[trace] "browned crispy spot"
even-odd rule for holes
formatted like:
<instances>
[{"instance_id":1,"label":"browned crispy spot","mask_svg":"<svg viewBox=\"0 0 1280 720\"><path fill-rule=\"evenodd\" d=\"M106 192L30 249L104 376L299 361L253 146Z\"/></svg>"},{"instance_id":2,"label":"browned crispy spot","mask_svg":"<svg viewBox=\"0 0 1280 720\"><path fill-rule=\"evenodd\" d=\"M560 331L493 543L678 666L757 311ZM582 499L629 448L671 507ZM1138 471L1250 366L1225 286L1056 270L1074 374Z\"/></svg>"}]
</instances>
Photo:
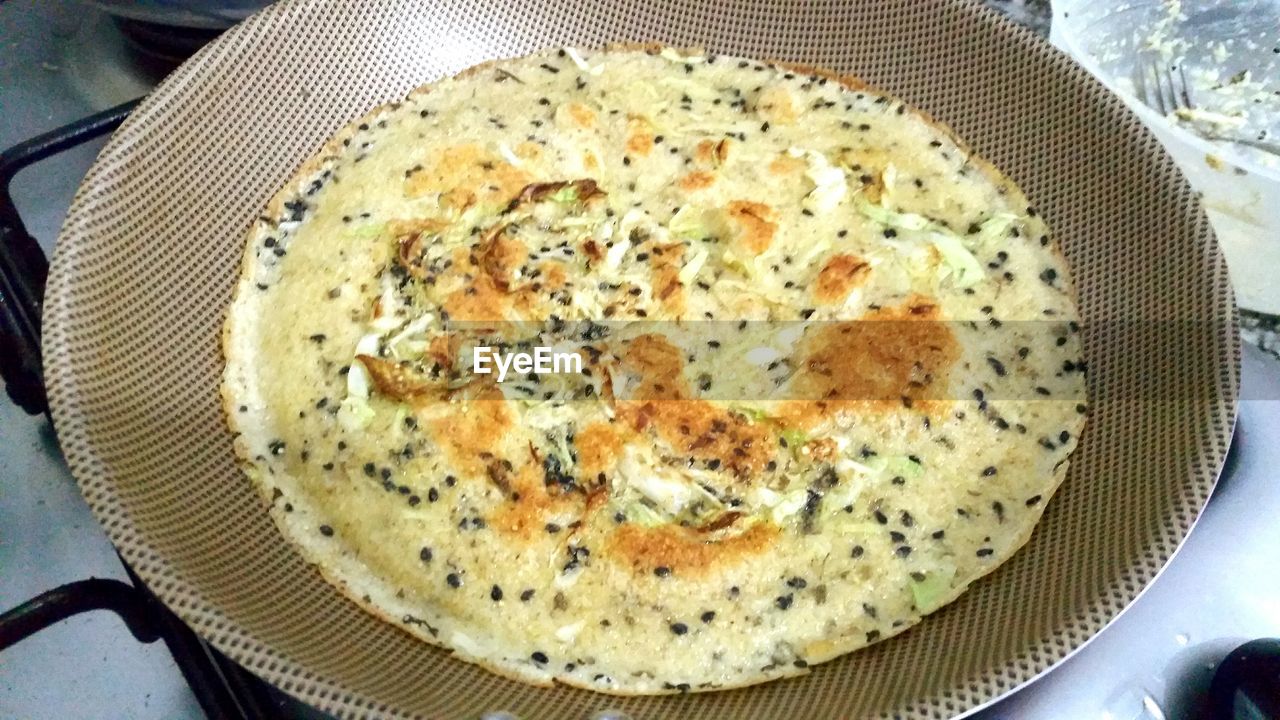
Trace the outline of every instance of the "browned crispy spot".
<instances>
[{"instance_id":1,"label":"browned crispy spot","mask_svg":"<svg viewBox=\"0 0 1280 720\"><path fill-rule=\"evenodd\" d=\"M648 156L653 149L655 137L650 124L646 119L636 116L629 116L627 122L627 137L625 143L626 150L630 155L644 157Z\"/></svg>"},{"instance_id":2,"label":"browned crispy spot","mask_svg":"<svg viewBox=\"0 0 1280 720\"><path fill-rule=\"evenodd\" d=\"M572 188L576 194L576 202L585 204L605 195L594 180L588 178L568 181L533 183L526 185L512 201L507 208L508 213L523 205L541 201L566 188Z\"/></svg>"},{"instance_id":3,"label":"browned crispy spot","mask_svg":"<svg viewBox=\"0 0 1280 720\"><path fill-rule=\"evenodd\" d=\"M800 115L790 91L786 87L779 85L773 85L761 92L757 101L757 113L772 123L779 124L789 124L794 122Z\"/></svg>"},{"instance_id":4,"label":"browned crispy spot","mask_svg":"<svg viewBox=\"0 0 1280 720\"><path fill-rule=\"evenodd\" d=\"M732 525L743 516L741 512L731 511L722 514L711 521L695 528L700 533L709 533L724 529Z\"/></svg>"},{"instance_id":5,"label":"browned crispy spot","mask_svg":"<svg viewBox=\"0 0 1280 720\"><path fill-rule=\"evenodd\" d=\"M714 184L716 177L713 173L706 171L698 170L682 176L678 182L680 188L687 191L693 191L707 188Z\"/></svg>"},{"instance_id":6,"label":"browned crispy spot","mask_svg":"<svg viewBox=\"0 0 1280 720\"><path fill-rule=\"evenodd\" d=\"M475 278L473 284L454 290L445 297L443 305L451 318L460 321L488 321L505 319L512 304L512 297L504 290L496 285L489 275L483 274Z\"/></svg>"},{"instance_id":7,"label":"browned crispy spot","mask_svg":"<svg viewBox=\"0 0 1280 720\"><path fill-rule=\"evenodd\" d=\"M451 412L435 413L427 421L427 428L436 444L443 449L446 460L463 475L469 477L486 477L486 462L496 456L494 450L507 433L511 432L514 420L508 403L496 387L491 387L481 398L451 407Z\"/></svg>"},{"instance_id":8,"label":"browned crispy spot","mask_svg":"<svg viewBox=\"0 0 1280 720\"><path fill-rule=\"evenodd\" d=\"M424 165L423 169L406 179L406 193L411 199L434 193L441 193L441 205L460 211L476 203L504 206L530 181L527 174L477 144L465 144L446 148Z\"/></svg>"},{"instance_id":9,"label":"browned crispy spot","mask_svg":"<svg viewBox=\"0 0 1280 720\"><path fill-rule=\"evenodd\" d=\"M697 577L714 568L728 566L768 550L780 532L777 526L766 522L758 522L737 534L716 538L692 529L670 524L652 528L631 524L624 524L615 529L606 540L605 557L631 568L639 574L650 574L656 567L665 566L678 575Z\"/></svg>"},{"instance_id":10,"label":"browned crispy spot","mask_svg":"<svg viewBox=\"0 0 1280 720\"><path fill-rule=\"evenodd\" d=\"M635 338L624 352L623 365L642 379L632 398L618 402L618 415L634 430L641 432L651 428L678 453L704 461L714 461L721 467L740 476L760 471L774 454L776 444L771 427L762 423L752 423L746 418L704 400L693 399L682 375L684 361L680 350L663 337L651 334Z\"/></svg>"},{"instance_id":11,"label":"browned crispy spot","mask_svg":"<svg viewBox=\"0 0 1280 720\"><path fill-rule=\"evenodd\" d=\"M381 395L403 401L408 401L416 398L441 397L447 388L420 375L414 371L396 362L368 355L361 354L356 357L367 370L375 390Z\"/></svg>"},{"instance_id":12,"label":"browned crispy spot","mask_svg":"<svg viewBox=\"0 0 1280 720\"><path fill-rule=\"evenodd\" d=\"M787 154L781 154L769 163L768 169L771 174L778 175L788 175L797 173L805 169L806 164L801 158L793 157Z\"/></svg>"},{"instance_id":13,"label":"browned crispy spot","mask_svg":"<svg viewBox=\"0 0 1280 720\"><path fill-rule=\"evenodd\" d=\"M591 128L596 124L597 116L593 110L584 104L575 102L571 102L564 106L567 116L573 125L583 128Z\"/></svg>"},{"instance_id":14,"label":"browned crispy spot","mask_svg":"<svg viewBox=\"0 0 1280 720\"><path fill-rule=\"evenodd\" d=\"M695 148L694 157L699 164L706 166L717 167L727 161L730 152L731 142L728 138L717 141L707 139L701 140Z\"/></svg>"},{"instance_id":15,"label":"browned crispy spot","mask_svg":"<svg viewBox=\"0 0 1280 720\"><path fill-rule=\"evenodd\" d=\"M461 343L461 337L453 333L434 335L428 342L428 346L423 359L439 365L443 373L447 374L452 367Z\"/></svg>"},{"instance_id":16,"label":"browned crispy spot","mask_svg":"<svg viewBox=\"0 0 1280 720\"><path fill-rule=\"evenodd\" d=\"M663 245L655 245L650 251L650 262L653 270L652 285L654 296L659 302L664 312L670 317L677 317L683 312L685 295L679 277L684 251L684 245L677 243Z\"/></svg>"},{"instance_id":17,"label":"browned crispy spot","mask_svg":"<svg viewBox=\"0 0 1280 720\"><path fill-rule=\"evenodd\" d=\"M527 249L523 243L508 236L509 225L502 225L489 230L483 240L477 256L480 267L490 279L495 287L504 292L509 290L515 278L514 274L524 263L528 256Z\"/></svg>"},{"instance_id":18,"label":"browned crispy spot","mask_svg":"<svg viewBox=\"0 0 1280 720\"><path fill-rule=\"evenodd\" d=\"M514 150L514 154L518 157L524 160L534 160L540 157L542 153L542 147L535 142L525 141L515 146Z\"/></svg>"},{"instance_id":19,"label":"browned crispy spot","mask_svg":"<svg viewBox=\"0 0 1280 720\"><path fill-rule=\"evenodd\" d=\"M396 240L398 261L412 276L421 280L426 278L427 274L421 263L423 254L428 244L443 230L447 227L447 222L431 219L420 220L397 220L389 222L388 230Z\"/></svg>"},{"instance_id":20,"label":"browned crispy spot","mask_svg":"<svg viewBox=\"0 0 1280 720\"><path fill-rule=\"evenodd\" d=\"M729 219L736 229L734 243L750 256L758 255L766 251L772 243L777 227L777 212L767 204L740 200L729 203L726 209Z\"/></svg>"},{"instance_id":21,"label":"browned crispy spot","mask_svg":"<svg viewBox=\"0 0 1280 720\"><path fill-rule=\"evenodd\" d=\"M814 295L817 300L827 303L842 303L853 288L865 282L870 274L870 265L859 257L848 254L841 254L830 258L819 273L814 289Z\"/></svg>"},{"instance_id":22,"label":"browned crispy spot","mask_svg":"<svg viewBox=\"0 0 1280 720\"><path fill-rule=\"evenodd\" d=\"M551 494L545 485L539 459L535 456L521 461L514 474L508 478L509 491L505 502L489 517L489 523L499 531L525 538L545 532L544 528L550 518L561 513L579 514L586 501L582 494Z\"/></svg>"},{"instance_id":23,"label":"browned crispy spot","mask_svg":"<svg viewBox=\"0 0 1280 720\"><path fill-rule=\"evenodd\" d=\"M616 464L622 448L622 439L617 431L608 423L594 423L577 432L574 439L574 444L578 454L578 466L580 470L580 477L583 482L594 480L601 473L608 475Z\"/></svg>"},{"instance_id":24,"label":"browned crispy spot","mask_svg":"<svg viewBox=\"0 0 1280 720\"><path fill-rule=\"evenodd\" d=\"M550 260L539 263L538 268L542 270L542 274L538 277L544 290L553 291L561 289L566 285L568 278L565 264L559 261Z\"/></svg>"},{"instance_id":25,"label":"browned crispy spot","mask_svg":"<svg viewBox=\"0 0 1280 720\"><path fill-rule=\"evenodd\" d=\"M916 410L932 414L945 408L936 396L960 353L959 345L947 324L940 320L939 306L929 298L913 295L900 305L871 312L857 320L826 323L804 340L801 350L804 359L793 380L795 390L802 399L780 403L777 420L785 426L807 428L839 410L884 411L909 405Z\"/></svg>"},{"instance_id":26,"label":"browned crispy spot","mask_svg":"<svg viewBox=\"0 0 1280 720\"><path fill-rule=\"evenodd\" d=\"M867 200L873 203L880 203L884 190L883 172L891 160L886 150L875 148L846 149L838 155L839 162L849 168L852 176L861 187L860 191Z\"/></svg>"}]
</instances>

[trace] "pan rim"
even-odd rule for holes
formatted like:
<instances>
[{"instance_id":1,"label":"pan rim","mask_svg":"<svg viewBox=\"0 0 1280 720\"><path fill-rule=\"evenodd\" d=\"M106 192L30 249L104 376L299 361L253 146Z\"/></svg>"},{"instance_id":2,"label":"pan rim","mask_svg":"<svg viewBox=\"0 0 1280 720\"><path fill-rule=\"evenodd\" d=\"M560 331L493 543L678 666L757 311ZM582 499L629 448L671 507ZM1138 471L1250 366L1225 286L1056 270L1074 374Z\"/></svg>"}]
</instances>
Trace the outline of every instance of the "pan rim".
<instances>
[{"instance_id":1,"label":"pan rim","mask_svg":"<svg viewBox=\"0 0 1280 720\"><path fill-rule=\"evenodd\" d=\"M165 104L189 78L194 68L221 58L250 27L286 13L300 12L325 0L304 0L277 4L260 11L201 50L168 78L135 110L108 143L80 186L59 236L51 264L44 313L44 348L64 343L70 294L75 282L69 237L84 240L85 217L92 214L96 201L88 190L111 185L102 168L113 158L127 155L134 134L172 110ZM118 494L88 487L86 466L92 460L68 455L68 462L94 513L115 546L162 601L218 649L302 701L316 704L314 693L295 694L288 675L250 657L241 644L209 636L206 630L216 624L234 627L236 633L283 660L285 656L249 630L228 619L220 609L202 609L179 598L175 587L185 585L185 591L199 600L202 594L197 587L179 579L164 554L154 551L144 539L140 548L133 545L141 536ZM1159 571L1140 579L1138 592L1126 596L1122 610L1111 615L1099 628L1085 632L1087 639L1061 655L1045 654L1040 666L1002 691L990 695L982 704L966 709L965 714L977 712L1045 674L1090 643L1135 603L1176 557L1204 511L1204 502L1194 500L1194 515L1171 549L1161 552ZM1237 311L1232 299L1227 353L1230 357L1229 382L1218 399L1214 428L1225 427L1226 445L1222 449L1199 447L1210 454L1214 472L1202 488L1205 499L1213 490L1221 473L1237 418L1241 355ZM49 386L50 416L60 441L65 433L77 433L90 420L75 406L76 383L82 379L68 358L46 352L44 359ZM321 707L335 707L324 704L359 698L364 708L377 707L376 702L326 677L310 680L350 695L348 699L320 699ZM986 20L1012 26L1012 22L977 4L961 6L964 12L983 14ZM1213 242L1211 264L1214 274L1206 283L1226 274L1225 260ZM1028 31L1019 28L1023 41L1049 44ZM1162 153L1154 137L1147 133L1146 141ZM1172 162L1165 154L1163 163Z\"/></svg>"}]
</instances>

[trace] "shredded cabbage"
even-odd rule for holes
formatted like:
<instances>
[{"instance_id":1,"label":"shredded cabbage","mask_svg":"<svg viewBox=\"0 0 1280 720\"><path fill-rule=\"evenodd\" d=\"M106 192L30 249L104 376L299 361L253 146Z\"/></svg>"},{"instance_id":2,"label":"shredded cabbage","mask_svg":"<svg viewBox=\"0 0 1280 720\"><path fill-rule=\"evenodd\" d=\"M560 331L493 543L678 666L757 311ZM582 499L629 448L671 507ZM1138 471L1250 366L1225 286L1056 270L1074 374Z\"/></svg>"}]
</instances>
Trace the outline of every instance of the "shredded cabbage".
<instances>
[{"instance_id":1,"label":"shredded cabbage","mask_svg":"<svg viewBox=\"0 0 1280 720\"><path fill-rule=\"evenodd\" d=\"M752 364L763 367L783 357L783 355L775 348L767 346L757 346L747 351L744 356L745 360Z\"/></svg>"},{"instance_id":2,"label":"shredded cabbage","mask_svg":"<svg viewBox=\"0 0 1280 720\"><path fill-rule=\"evenodd\" d=\"M676 478L668 477L655 462L643 462L635 448L628 448L618 465L617 472L618 477L626 486L635 490L650 501L661 510L671 516L678 514L691 500L693 495L692 483Z\"/></svg>"},{"instance_id":3,"label":"shredded cabbage","mask_svg":"<svg viewBox=\"0 0 1280 720\"><path fill-rule=\"evenodd\" d=\"M549 196L554 202L567 204L579 201L579 193L578 188L574 185L570 184L559 189Z\"/></svg>"},{"instance_id":4,"label":"shredded cabbage","mask_svg":"<svg viewBox=\"0 0 1280 720\"><path fill-rule=\"evenodd\" d=\"M513 166L520 167L524 162L517 156L514 153L507 143L503 142L498 144L499 152L506 161Z\"/></svg>"},{"instance_id":5,"label":"shredded cabbage","mask_svg":"<svg viewBox=\"0 0 1280 720\"><path fill-rule=\"evenodd\" d=\"M832 165L822 153L795 147L788 149L788 154L793 157L804 157L807 163L806 176L815 184L815 188L805 197L804 204L807 209L821 213L828 213L838 205L847 193L848 187L844 171L840 168Z\"/></svg>"},{"instance_id":6,"label":"shredded cabbage","mask_svg":"<svg viewBox=\"0 0 1280 720\"><path fill-rule=\"evenodd\" d=\"M772 507L770 515L775 523L780 522L798 513L805 505L808 500L809 489L801 488L787 493L783 494L780 501Z\"/></svg>"},{"instance_id":7,"label":"shredded cabbage","mask_svg":"<svg viewBox=\"0 0 1280 720\"><path fill-rule=\"evenodd\" d=\"M565 48L566 53L571 60L579 69L592 75L600 75L603 71L603 66L591 67L585 60L574 48L570 47Z\"/></svg>"},{"instance_id":8,"label":"shredded cabbage","mask_svg":"<svg viewBox=\"0 0 1280 720\"><path fill-rule=\"evenodd\" d=\"M678 279L680 283L687 285L696 277L708 258L708 251L704 248L698 248L695 252L693 257L684 265L678 274Z\"/></svg>"},{"instance_id":9,"label":"shredded cabbage","mask_svg":"<svg viewBox=\"0 0 1280 720\"><path fill-rule=\"evenodd\" d=\"M351 432L361 430L371 422L374 416L374 411L365 398L352 396L343 400L339 407L337 415L337 420L344 429Z\"/></svg>"},{"instance_id":10,"label":"shredded cabbage","mask_svg":"<svg viewBox=\"0 0 1280 720\"><path fill-rule=\"evenodd\" d=\"M870 202L859 194L855 200L856 208L865 216L882 225L912 232L928 231L927 237L942 257L946 271L959 287L970 287L985 279L985 272L981 264L964 243L962 239L940 224L914 213L896 211ZM1003 216L995 216L1008 226Z\"/></svg>"},{"instance_id":11,"label":"shredded cabbage","mask_svg":"<svg viewBox=\"0 0 1280 720\"><path fill-rule=\"evenodd\" d=\"M780 435L782 439L786 442L788 447L796 451L807 442L807 435L803 431L796 429L785 429Z\"/></svg>"},{"instance_id":12,"label":"shredded cabbage","mask_svg":"<svg viewBox=\"0 0 1280 720\"><path fill-rule=\"evenodd\" d=\"M354 238L367 240L376 238L383 234L385 227L385 223L372 223L363 225L352 230L349 234Z\"/></svg>"},{"instance_id":13,"label":"shredded cabbage","mask_svg":"<svg viewBox=\"0 0 1280 720\"><path fill-rule=\"evenodd\" d=\"M660 51L660 57L676 63L700 63L704 61L704 58L700 56L685 56L673 48L667 47Z\"/></svg>"},{"instance_id":14,"label":"shredded cabbage","mask_svg":"<svg viewBox=\"0 0 1280 720\"><path fill-rule=\"evenodd\" d=\"M643 502L639 500L634 500L626 505L623 511L624 516L630 521L646 527L656 527L664 524L668 521L661 515L654 510L650 508Z\"/></svg>"},{"instance_id":15,"label":"shredded cabbage","mask_svg":"<svg viewBox=\"0 0 1280 720\"><path fill-rule=\"evenodd\" d=\"M910 582L910 587L916 609L923 613L927 614L938 608L950 593L955 573L955 567L947 566L927 573L924 580Z\"/></svg>"},{"instance_id":16,"label":"shredded cabbage","mask_svg":"<svg viewBox=\"0 0 1280 720\"><path fill-rule=\"evenodd\" d=\"M899 229L914 231L919 231L933 228L934 223L924 216L913 213L895 211L878 204L872 203L859 193L855 198L855 204L858 211L870 219L882 225Z\"/></svg>"},{"instance_id":17,"label":"shredded cabbage","mask_svg":"<svg viewBox=\"0 0 1280 720\"><path fill-rule=\"evenodd\" d=\"M975 256L966 248L958 237L954 235L935 232L930 235L932 242L942 256L945 263L956 283L960 287L970 287L982 281L985 277L985 271Z\"/></svg>"},{"instance_id":18,"label":"shredded cabbage","mask_svg":"<svg viewBox=\"0 0 1280 720\"><path fill-rule=\"evenodd\" d=\"M568 625L562 626L555 631L555 636L557 640L563 643L572 643L582 629L585 625L585 621L580 621Z\"/></svg>"},{"instance_id":19,"label":"shredded cabbage","mask_svg":"<svg viewBox=\"0 0 1280 720\"><path fill-rule=\"evenodd\" d=\"M668 230L675 236L687 239L695 240L704 238L710 235L706 226L705 217L707 211L703 208L693 205L685 205L673 215L668 224Z\"/></svg>"}]
</instances>

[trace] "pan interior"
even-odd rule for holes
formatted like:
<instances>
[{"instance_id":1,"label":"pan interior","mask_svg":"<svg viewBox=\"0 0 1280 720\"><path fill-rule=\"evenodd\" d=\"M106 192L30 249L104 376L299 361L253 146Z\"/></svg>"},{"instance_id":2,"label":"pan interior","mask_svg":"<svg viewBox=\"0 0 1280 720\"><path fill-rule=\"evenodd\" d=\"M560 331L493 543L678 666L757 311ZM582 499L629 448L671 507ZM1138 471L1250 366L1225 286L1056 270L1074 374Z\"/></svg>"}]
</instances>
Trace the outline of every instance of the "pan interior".
<instances>
[{"instance_id":1,"label":"pan interior","mask_svg":"<svg viewBox=\"0 0 1280 720\"><path fill-rule=\"evenodd\" d=\"M783 4L756 0L711 4L629 0L604 6L550 2L339 2L281 2L224 35L172 75L116 134L83 184L57 245L46 302L45 364L55 422L67 458L94 510L123 554L168 605L232 657L303 700L339 713L468 717L492 709L524 717L583 717L608 707L639 717L946 717L981 704L1024 682L1082 644L1128 604L1175 550L1206 500L1227 449L1236 400L1239 350L1228 273L1195 197L1156 143L1118 101L1048 45L975 5L941 0ZM1091 418L1066 482L1029 544L1001 569L912 632L818 668L806 677L743 690L683 697L617 698L564 688L533 689L456 660L369 616L343 598L287 547L236 465L219 404L219 335L251 219L303 161L348 120L421 84L489 59L522 55L551 45L597 46L618 40L649 41L822 66L863 78L939 118L1018 183L1054 228L1076 278L1090 380Z\"/></svg>"}]
</instances>

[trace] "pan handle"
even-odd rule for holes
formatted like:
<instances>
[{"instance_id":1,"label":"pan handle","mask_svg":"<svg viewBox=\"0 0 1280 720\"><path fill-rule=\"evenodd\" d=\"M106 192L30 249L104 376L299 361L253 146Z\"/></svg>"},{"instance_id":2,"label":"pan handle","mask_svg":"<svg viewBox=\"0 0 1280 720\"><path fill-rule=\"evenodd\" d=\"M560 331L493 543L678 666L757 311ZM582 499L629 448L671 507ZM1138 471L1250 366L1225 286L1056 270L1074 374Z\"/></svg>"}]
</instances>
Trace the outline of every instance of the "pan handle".
<instances>
[{"instance_id":1,"label":"pan handle","mask_svg":"<svg viewBox=\"0 0 1280 720\"><path fill-rule=\"evenodd\" d=\"M142 99L137 99L95 114L22 143L0 153L0 375L13 402L31 415L40 414L47 409L41 358L41 316L48 261L36 240L27 232L10 193L11 182L20 170L49 156L100 136L117 128Z\"/></svg>"},{"instance_id":2,"label":"pan handle","mask_svg":"<svg viewBox=\"0 0 1280 720\"><path fill-rule=\"evenodd\" d=\"M135 638L144 643L152 642L161 637L143 597L134 587L117 580L92 578L67 584L48 591L0 615L0 651L7 648L43 629L75 615L94 610L110 610L119 615Z\"/></svg>"}]
</instances>

